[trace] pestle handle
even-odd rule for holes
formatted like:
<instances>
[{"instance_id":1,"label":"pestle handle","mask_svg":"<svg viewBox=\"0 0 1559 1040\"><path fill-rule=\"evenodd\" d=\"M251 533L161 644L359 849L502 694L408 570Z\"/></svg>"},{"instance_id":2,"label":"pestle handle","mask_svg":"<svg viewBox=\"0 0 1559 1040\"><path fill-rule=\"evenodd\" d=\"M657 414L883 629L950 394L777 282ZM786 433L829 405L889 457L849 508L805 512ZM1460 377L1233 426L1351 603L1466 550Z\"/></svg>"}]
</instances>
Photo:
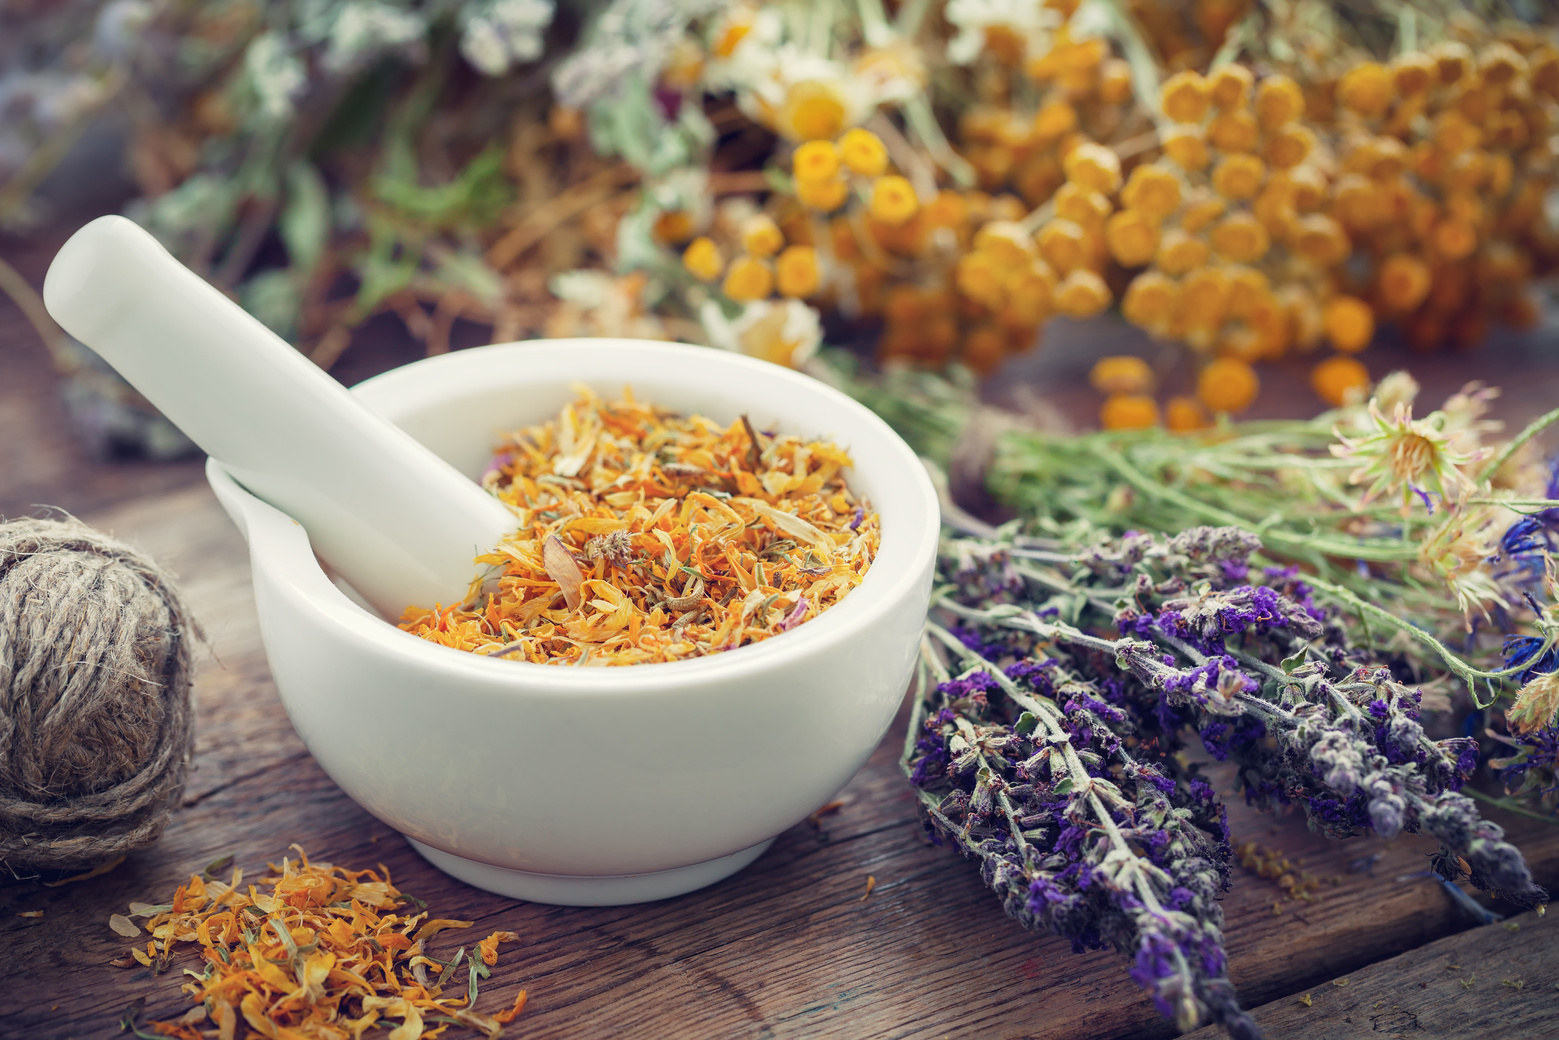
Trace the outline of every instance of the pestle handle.
<instances>
[{"instance_id":1,"label":"pestle handle","mask_svg":"<svg viewBox=\"0 0 1559 1040\"><path fill-rule=\"evenodd\" d=\"M507 508L403 431L361 404L350 392L165 250L148 232L121 216L104 216L79 229L62 247L46 275L43 294L47 310L65 330L98 353L201 448L224 464L241 485L302 523L316 552L387 618L397 618L406 606L459 602L475 572L473 557L492 548L515 524Z\"/></svg>"}]
</instances>

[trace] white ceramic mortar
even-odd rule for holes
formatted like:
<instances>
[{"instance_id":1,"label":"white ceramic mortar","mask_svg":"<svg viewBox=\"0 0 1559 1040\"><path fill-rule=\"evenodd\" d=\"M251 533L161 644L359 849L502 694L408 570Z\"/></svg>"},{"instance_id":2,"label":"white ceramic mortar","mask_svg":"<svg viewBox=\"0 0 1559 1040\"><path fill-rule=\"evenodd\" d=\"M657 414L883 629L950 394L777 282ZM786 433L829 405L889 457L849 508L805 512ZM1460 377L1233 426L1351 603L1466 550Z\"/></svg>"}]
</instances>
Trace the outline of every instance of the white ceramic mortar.
<instances>
[{"instance_id":1,"label":"white ceramic mortar","mask_svg":"<svg viewBox=\"0 0 1559 1040\"><path fill-rule=\"evenodd\" d=\"M581 381L609 399L630 385L638 399L728 423L746 412L756 428L830 439L850 451L856 465L844 476L881 514L882 549L863 581L840 604L786 633L756 645L692 660L614 668L559 667L487 658L423 642L379 618L326 576L298 522L249 493L213 458L206 471L218 498L248 540L262 637L281 698L300 736L327 773L369 812L401 832L436 866L473 885L509 896L562 905L604 905L646 901L688 892L739 870L842 787L881 740L909 682L929 595L940 521L935 491L914 454L878 417L846 396L808 377L754 359L701 347L620 340L578 340L496 345L427 359L371 379L353 390L358 398L473 479L484 470L500 434L554 416Z\"/></svg>"}]
</instances>

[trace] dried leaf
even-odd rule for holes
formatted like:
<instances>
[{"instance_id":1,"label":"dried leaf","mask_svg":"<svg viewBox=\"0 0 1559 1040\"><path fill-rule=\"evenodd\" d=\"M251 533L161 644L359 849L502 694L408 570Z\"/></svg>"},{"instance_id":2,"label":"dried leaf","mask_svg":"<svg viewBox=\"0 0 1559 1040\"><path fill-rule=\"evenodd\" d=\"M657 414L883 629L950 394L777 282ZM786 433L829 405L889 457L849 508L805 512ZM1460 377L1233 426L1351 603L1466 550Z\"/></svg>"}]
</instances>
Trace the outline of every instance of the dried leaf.
<instances>
[{"instance_id":1,"label":"dried leaf","mask_svg":"<svg viewBox=\"0 0 1559 1040\"><path fill-rule=\"evenodd\" d=\"M571 553L557 536L553 535L545 541L543 551L543 562L548 575L559 584L569 610L576 610L581 602L580 590L585 576Z\"/></svg>"},{"instance_id":2,"label":"dried leaf","mask_svg":"<svg viewBox=\"0 0 1559 1040\"><path fill-rule=\"evenodd\" d=\"M116 913L110 916L108 924L114 932L124 937L136 937L140 935L142 930L137 924L124 915Z\"/></svg>"},{"instance_id":3,"label":"dried leaf","mask_svg":"<svg viewBox=\"0 0 1559 1040\"><path fill-rule=\"evenodd\" d=\"M414 941L422 941L443 930L451 928L460 929L471 927L474 922L449 919L433 919L422 924L412 936Z\"/></svg>"}]
</instances>

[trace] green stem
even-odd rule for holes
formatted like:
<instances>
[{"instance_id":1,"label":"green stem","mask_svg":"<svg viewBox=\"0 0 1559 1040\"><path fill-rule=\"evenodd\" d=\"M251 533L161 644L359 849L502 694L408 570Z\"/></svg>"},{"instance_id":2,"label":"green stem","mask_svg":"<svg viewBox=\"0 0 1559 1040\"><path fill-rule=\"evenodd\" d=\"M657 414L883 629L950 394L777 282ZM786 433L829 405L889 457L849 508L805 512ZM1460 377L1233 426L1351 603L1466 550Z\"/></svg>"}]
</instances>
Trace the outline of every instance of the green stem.
<instances>
[{"instance_id":1,"label":"green stem","mask_svg":"<svg viewBox=\"0 0 1559 1040\"><path fill-rule=\"evenodd\" d=\"M1507 461L1528 442L1549 426L1559 420L1559 408L1555 408L1532 422L1515 438L1506 444L1498 454L1479 471L1477 480L1480 484L1489 481Z\"/></svg>"},{"instance_id":2,"label":"green stem","mask_svg":"<svg viewBox=\"0 0 1559 1040\"><path fill-rule=\"evenodd\" d=\"M1487 804L1516 814L1538 820L1559 827L1559 814L1551 813L1541 813L1525 807L1511 797L1495 797L1470 786L1462 788L1462 793Z\"/></svg>"}]
</instances>

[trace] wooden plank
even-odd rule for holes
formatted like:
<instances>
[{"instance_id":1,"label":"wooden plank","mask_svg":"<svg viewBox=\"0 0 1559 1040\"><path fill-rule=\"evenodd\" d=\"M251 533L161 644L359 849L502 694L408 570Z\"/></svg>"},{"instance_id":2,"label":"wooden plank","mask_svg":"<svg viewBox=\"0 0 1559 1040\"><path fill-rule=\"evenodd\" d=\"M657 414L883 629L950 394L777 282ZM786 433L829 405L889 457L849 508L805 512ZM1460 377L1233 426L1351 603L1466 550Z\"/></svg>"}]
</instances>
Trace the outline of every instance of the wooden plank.
<instances>
[{"instance_id":1,"label":"wooden plank","mask_svg":"<svg viewBox=\"0 0 1559 1040\"><path fill-rule=\"evenodd\" d=\"M1378 1040L1382 1038L1432 1037L1436 1040L1486 1040L1497 1037L1552 1037L1559 1034L1559 922L1529 912L1504 923L1485 926L1428 944L1315 987L1298 998L1291 997L1262 1006L1252 1013L1269 1040ZM1225 1034L1210 1028L1189 1033L1187 1040L1215 1040Z\"/></svg>"},{"instance_id":2,"label":"wooden plank","mask_svg":"<svg viewBox=\"0 0 1559 1040\"><path fill-rule=\"evenodd\" d=\"M299 842L315 857L351 865L386 864L406 890L428 901L438 914L519 932L522 942L506 949L478 1007L501 1007L523 986L533 998L516 1032L539 1038L624 1034L753 1037L1162 1037L1174 1034L1127 978L1125 959L1109 951L1076 956L1060 941L1027 935L1005 918L969 864L919 840L912 801L895 765L903 718L841 795L846 805L817 826L792 827L751 869L702 892L645 907L559 908L514 902L466 887L431 868L391 831L351 802L320 770L288 724L268 675L249 597L247 551L205 488L133 503L91 519L132 540L179 571L212 644L197 673L200 719L197 763L182 809L161 841L103 877L54 889L23 880L0 886L0 974L14 981L3 1033L40 1038L107 1035L127 1004L145 995L149 1017L173 1017L184 1008L177 975L106 966L129 945L107 928L107 917L130 901L163 899L191 872L229 852L250 872ZM1269 1002L1469 926L1437 884L1392 879L1424 869L1430 845L1418 839L1332 843L1307 833L1300 821L1259 816L1237 803L1229 806L1236 837L1282 848L1316 875L1341 877L1314 905L1287 904L1275 915L1276 885L1242 870L1224 903L1234 978L1248 1004ZM1559 881L1559 827L1509 819L1510 829L1546 882ZM1372 874L1349 873L1349 863L1378 855ZM433 952L452 951L463 938L446 931ZM868 874L878 887L862 901Z\"/></svg>"}]
</instances>

